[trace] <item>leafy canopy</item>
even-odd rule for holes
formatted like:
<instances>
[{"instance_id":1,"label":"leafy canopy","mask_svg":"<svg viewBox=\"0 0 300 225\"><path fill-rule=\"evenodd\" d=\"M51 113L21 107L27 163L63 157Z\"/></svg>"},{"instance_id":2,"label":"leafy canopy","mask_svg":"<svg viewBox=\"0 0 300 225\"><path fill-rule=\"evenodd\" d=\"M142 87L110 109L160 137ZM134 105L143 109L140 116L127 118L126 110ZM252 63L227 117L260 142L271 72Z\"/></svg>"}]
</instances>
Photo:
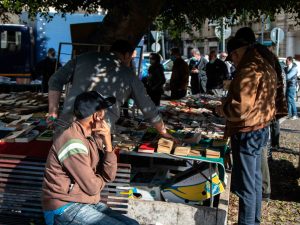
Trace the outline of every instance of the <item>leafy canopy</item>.
<instances>
[{"instance_id":1,"label":"leafy canopy","mask_svg":"<svg viewBox=\"0 0 300 225\"><path fill-rule=\"evenodd\" d=\"M296 18L300 21L300 0L162 0L164 3L157 20L159 25L163 28L166 28L171 25L179 28L183 31L187 31L194 27L199 28L206 18L215 19L225 16L239 16L247 12L249 16L253 18L258 17L262 14L271 15L278 13L282 10L286 13L294 14ZM37 13L41 13L46 16L50 8L54 8L59 12L63 14L68 13L73 13L79 10L83 10L88 14L96 12L100 7L108 12L116 7L121 8L125 13L130 11L129 2L138 2L142 0L132 0L129 1L119 0L50 0L0 0L0 17L5 18L7 12L19 14L23 11L27 11L31 17ZM143 0L145 2L150 0Z\"/></svg>"}]
</instances>

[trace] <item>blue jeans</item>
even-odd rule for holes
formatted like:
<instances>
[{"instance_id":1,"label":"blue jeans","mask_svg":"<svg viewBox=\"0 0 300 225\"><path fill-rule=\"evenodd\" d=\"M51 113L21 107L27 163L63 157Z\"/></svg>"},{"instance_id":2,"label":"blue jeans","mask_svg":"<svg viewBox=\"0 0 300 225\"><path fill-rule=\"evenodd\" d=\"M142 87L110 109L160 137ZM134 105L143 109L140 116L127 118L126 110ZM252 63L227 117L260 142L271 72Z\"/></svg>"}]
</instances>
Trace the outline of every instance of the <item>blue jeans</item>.
<instances>
[{"instance_id":1,"label":"blue jeans","mask_svg":"<svg viewBox=\"0 0 300 225\"><path fill-rule=\"evenodd\" d=\"M89 204L75 203L70 206L60 215L55 215L55 225L74 225L78 224L83 225L138 225L140 224L136 221L117 212L116 212L109 208L103 203L93 204Z\"/></svg>"},{"instance_id":2,"label":"blue jeans","mask_svg":"<svg viewBox=\"0 0 300 225\"><path fill-rule=\"evenodd\" d=\"M296 93L296 87L290 86L292 87L287 87L286 93L288 108L288 112L289 116L297 116L297 110L295 101Z\"/></svg>"},{"instance_id":3,"label":"blue jeans","mask_svg":"<svg viewBox=\"0 0 300 225\"><path fill-rule=\"evenodd\" d=\"M231 136L232 151L233 157L232 182L232 190L239 198L239 216L238 225L249 225L260 224L261 212L262 190L261 158L262 149L267 145L269 136L269 128L265 126L265 128L255 131L243 133L238 133Z\"/></svg>"}]
</instances>

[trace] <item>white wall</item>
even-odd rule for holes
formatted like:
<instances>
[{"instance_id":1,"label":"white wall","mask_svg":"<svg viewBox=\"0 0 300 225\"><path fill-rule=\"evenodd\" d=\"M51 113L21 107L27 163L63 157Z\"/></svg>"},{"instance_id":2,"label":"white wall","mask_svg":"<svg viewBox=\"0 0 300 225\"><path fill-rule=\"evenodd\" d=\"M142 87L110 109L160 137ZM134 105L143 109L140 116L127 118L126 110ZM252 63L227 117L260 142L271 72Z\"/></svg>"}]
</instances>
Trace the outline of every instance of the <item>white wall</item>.
<instances>
[{"instance_id":1,"label":"white wall","mask_svg":"<svg viewBox=\"0 0 300 225\"><path fill-rule=\"evenodd\" d=\"M286 35L286 53L285 57L291 56L294 57L295 55L295 47L296 33L294 32L287 32Z\"/></svg>"},{"instance_id":2,"label":"white wall","mask_svg":"<svg viewBox=\"0 0 300 225\"><path fill-rule=\"evenodd\" d=\"M300 55L300 31L298 31L296 32L295 43L294 47L295 51L295 55Z\"/></svg>"}]
</instances>

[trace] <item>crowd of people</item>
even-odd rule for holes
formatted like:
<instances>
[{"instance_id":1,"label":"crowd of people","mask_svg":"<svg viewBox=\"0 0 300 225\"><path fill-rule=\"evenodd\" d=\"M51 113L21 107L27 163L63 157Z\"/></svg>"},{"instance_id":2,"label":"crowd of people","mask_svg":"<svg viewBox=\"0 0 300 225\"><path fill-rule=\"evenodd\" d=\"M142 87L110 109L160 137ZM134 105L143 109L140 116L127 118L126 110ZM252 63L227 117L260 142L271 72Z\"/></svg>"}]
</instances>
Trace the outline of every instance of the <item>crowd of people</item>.
<instances>
[{"instance_id":1,"label":"crowd of people","mask_svg":"<svg viewBox=\"0 0 300 225\"><path fill-rule=\"evenodd\" d=\"M111 135L114 131L115 122L119 119L122 107L130 97L134 100L136 105L143 113L145 120L149 121L161 136L178 141L168 133L158 110L166 81L160 55L156 53L151 53L148 79L143 82L139 80L132 68L132 57L134 49L127 41L117 40L108 53L87 52L70 61L51 76L49 80L49 105L48 122L58 119L64 121L68 126L56 127L54 141L47 160L43 189L43 206L46 224L72 224L73 220L80 224L100 224L130 225L138 222L113 211L100 201L100 193L105 183L115 179L117 160L111 142ZM170 53L173 66L170 83L171 99L180 99L186 96L190 79L192 95L205 93L222 97L222 104L215 112L227 120L225 137L230 137L233 158L232 181L232 191L239 196L239 225L259 224L261 220L261 202L263 197L268 198L271 192L268 162L268 152L269 132L271 132L272 148L279 148L279 119L288 115L290 119L297 119L295 99L297 80L297 69L290 56L286 61L286 67L282 69L277 57L266 47L256 42L255 35L249 27L239 29L234 37L228 41L227 52L221 52L218 59L216 51L210 51L209 60L202 56L197 48L192 49L189 64L182 58L179 48L172 48ZM59 103L64 85L71 83L69 91L65 98L62 112L59 112ZM224 81L231 81L228 89L228 93L224 92Z\"/></svg>"}]
</instances>

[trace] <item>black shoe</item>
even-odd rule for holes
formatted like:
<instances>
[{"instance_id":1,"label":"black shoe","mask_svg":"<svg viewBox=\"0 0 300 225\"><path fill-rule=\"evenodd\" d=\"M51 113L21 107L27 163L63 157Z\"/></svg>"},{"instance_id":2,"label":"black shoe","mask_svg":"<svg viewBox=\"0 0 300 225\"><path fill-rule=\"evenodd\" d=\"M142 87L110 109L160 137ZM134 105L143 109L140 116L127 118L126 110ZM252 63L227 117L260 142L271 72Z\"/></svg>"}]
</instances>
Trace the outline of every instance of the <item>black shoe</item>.
<instances>
[{"instance_id":1,"label":"black shoe","mask_svg":"<svg viewBox=\"0 0 300 225\"><path fill-rule=\"evenodd\" d=\"M273 158L272 154L267 156L269 157L267 158L268 162L268 163L273 162Z\"/></svg>"}]
</instances>

